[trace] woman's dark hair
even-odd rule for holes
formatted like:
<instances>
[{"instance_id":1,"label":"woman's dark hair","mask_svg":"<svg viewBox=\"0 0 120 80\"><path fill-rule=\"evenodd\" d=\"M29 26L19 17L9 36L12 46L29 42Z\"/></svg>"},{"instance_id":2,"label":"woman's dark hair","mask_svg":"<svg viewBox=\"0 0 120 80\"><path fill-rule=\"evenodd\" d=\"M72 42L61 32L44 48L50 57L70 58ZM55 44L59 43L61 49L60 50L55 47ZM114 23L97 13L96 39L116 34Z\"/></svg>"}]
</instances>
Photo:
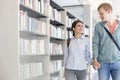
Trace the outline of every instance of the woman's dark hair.
<instances>
[{"instance_id":1,"label":"woman's dark hair","mask_svg":"<svg viewBox=\"0 0 120 80\"><path fill-rule=\"evenodd\" d=\"M73 33L73 37L75 34L73 30L74 27L75 29L76 24L80 22L81 23L83 24L83 22L78 19L79 20L75 20L72 24L72 29Z\"/></svg>"}]
</instances>

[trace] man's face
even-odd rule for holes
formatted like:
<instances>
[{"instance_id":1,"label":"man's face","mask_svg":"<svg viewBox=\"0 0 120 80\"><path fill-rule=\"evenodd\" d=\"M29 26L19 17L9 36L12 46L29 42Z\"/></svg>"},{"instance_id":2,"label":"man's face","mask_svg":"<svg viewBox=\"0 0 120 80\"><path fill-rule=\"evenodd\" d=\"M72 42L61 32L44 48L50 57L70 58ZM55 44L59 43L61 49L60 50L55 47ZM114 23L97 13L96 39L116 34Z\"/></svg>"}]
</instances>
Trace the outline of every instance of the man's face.
<instances>
[{"instance_id":1,"label":"man's face","mask_svg":"<svg viewBox=\"0 0 120 80\"><path fill-rule=\"evenodd\" d=\"M98 10L99 16L100 17L102 21L109 21L111 12L111 10L107 10L107 11L103 9L105 8L101 8Z\"/></svg>"}]
</instances>

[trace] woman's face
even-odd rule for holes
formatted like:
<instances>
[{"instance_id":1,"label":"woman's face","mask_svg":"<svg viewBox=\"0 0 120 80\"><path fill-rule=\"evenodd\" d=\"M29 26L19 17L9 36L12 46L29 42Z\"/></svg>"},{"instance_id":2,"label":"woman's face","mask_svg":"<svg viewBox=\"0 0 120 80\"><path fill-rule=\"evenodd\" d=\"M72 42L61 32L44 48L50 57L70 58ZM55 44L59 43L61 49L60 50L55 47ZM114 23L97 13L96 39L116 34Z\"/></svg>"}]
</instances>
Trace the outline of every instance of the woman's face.
<instances>
[{"instance_id":1,"label":"woman's face","mask_svg":"<svg viewBox=\"0 0 120 80\"><path fill-rule=\"evenodd\" d=\"M83 28L83 24L84 23L78 22L75 27L76 28L73 28L74 33L79 34L82 32Z\"/></svg>"}]
</instances>

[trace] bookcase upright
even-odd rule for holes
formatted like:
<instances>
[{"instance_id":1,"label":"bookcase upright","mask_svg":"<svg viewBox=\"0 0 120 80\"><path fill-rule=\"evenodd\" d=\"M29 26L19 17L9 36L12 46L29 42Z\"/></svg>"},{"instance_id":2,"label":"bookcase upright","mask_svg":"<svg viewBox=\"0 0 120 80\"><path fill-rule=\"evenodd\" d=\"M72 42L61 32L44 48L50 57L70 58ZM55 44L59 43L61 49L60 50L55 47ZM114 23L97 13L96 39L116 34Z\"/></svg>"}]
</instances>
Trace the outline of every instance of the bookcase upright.
<instances>
[{"instance_id":1,"label":"bookcase upright","mask_svg":"<svg viewBox=\"0 0 120 80\"><path fill-rule=\"evenodd\" d=\"M60 70L63 65L63 53L64 45L66 42L66 37L67 31L68 21L67 17L71 18L75 17L70 14L70 13L60 6L53 1L51 0L1 0L0 3L0 28L1 26L0 33L0 80L59 80L59 74Z\"/></svg>"}]
</instances>

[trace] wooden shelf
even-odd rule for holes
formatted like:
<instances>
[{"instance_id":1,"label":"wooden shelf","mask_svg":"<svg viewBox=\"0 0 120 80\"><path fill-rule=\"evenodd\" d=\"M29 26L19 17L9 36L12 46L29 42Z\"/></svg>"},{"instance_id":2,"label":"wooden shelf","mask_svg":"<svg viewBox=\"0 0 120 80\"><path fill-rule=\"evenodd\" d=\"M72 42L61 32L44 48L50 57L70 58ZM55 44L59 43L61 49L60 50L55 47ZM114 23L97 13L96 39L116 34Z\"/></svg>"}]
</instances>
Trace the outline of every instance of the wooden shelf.
<instances>
[{"instance_id":1,"label":"wooden shelf","mask_svg":"<svg viewBox=\"0 0 120 80\"><path fill-rule=\"evenodd\" d=\"M69 12L67 12L68 17L71 18L77 18Z\"/></svg>"},{"instance_id":2,"label":"wooden shelf","mask_svg":"<svg viewBox=\"0 0 120 80\"><path fill-rule=\"evenodd\" d=\"M41 37L44 38L48 36L46 35L44 35L30 31L22 30L24 31L20 31L20 37L26 39L38 39L36 38Z\"/></svg>"},{"instance_id":3,"label":"wooden shelf","mask_svg":"<svg viewBox=\"0 0 120 80\"><path fill-rule=\"evenodd\" d=\"M54 20L50 20L50 24L57 26L64 26L64 24L58 21Z\"/></svg>"},{"instance_id":4,"label":"wooden shelf","mask_svg":"<svg viewBox=\"0 0 120 80\"><path fill-rule=\"evenodd\" d=\"M55 40L61 41L65 41L65 39L63 39L55 37L50 37L51 42L52 40L57 41Z\"/></svg>"},{"instance_id":5,"label":"wooden shelf","mask_svg":"<svg viewBox=\"0 0 120 80\"><path fill-rule=\"evenodd\" d=\"M21 4L20 5L20 10L22 10L28 12L28 15L32 17L39 18L46 18L48 17L32 9Z\"/></svg>"},{"instance_id":6,"label":"wooden shelf","mask_svg":"<svg viewBox=\"0 0 120 80\"><path fill-rule=\"evenodd\" d=\"M56 71L50 74L51 77L55 77L59 76L59 71Z\"/></svg>"},{"instance_id":7,"label":"wooden shelf","mask_svg":"<svg viewBox=\"0 0 120 80\"><path fill-rule=\"evenodd\" d=\"M45 79L48 75L49 77L49 74L46 74L37 76L33 77L29 78L31 79L25 79L28 80L47 80Z\"/></svg>"},{"instance_id":8,"label":"wooden shelf","mask_svg":"<svg viewBox=\"0 0 120 80\"><path fill-rule=\"evenodd\" d=\"M72 31L72 28L71 27L67 27L67 31Z\"/></svg>"},{"instance_id":9,"label":"wooden shelf","mask_svg":"<svg viewBox=\"0 0 120 80\"><path fill-rule=\"evenodd\" d=\"M64 55L62 54L52 54L54 55L50 55L50 60L63 60Z\"/></svg>"},{"instance_id":10,"label":"wooden shelf","mask_svg":"<svg viewBox=\"0 0 120 80\"><path fill-rule=\"evenodd\" d=\"M55 1L50 0L50 4L51 6L59 11L63 11L64 10L63 7L60 6L54 2Z\"/></svg>"},{"instance_id":11,"label":"wooden shelf","mask_svg":"<svg viewBox=\"0 0 120 80\"><path fill-rule=\"evenodd\" d=\"M20 57L20 63L25 64L26 63L30 63L34 62L35 63L39 62L43 62L44 58L50 56L48 55L20 55L19 59Z\"/></svg>"}]
</instances>

